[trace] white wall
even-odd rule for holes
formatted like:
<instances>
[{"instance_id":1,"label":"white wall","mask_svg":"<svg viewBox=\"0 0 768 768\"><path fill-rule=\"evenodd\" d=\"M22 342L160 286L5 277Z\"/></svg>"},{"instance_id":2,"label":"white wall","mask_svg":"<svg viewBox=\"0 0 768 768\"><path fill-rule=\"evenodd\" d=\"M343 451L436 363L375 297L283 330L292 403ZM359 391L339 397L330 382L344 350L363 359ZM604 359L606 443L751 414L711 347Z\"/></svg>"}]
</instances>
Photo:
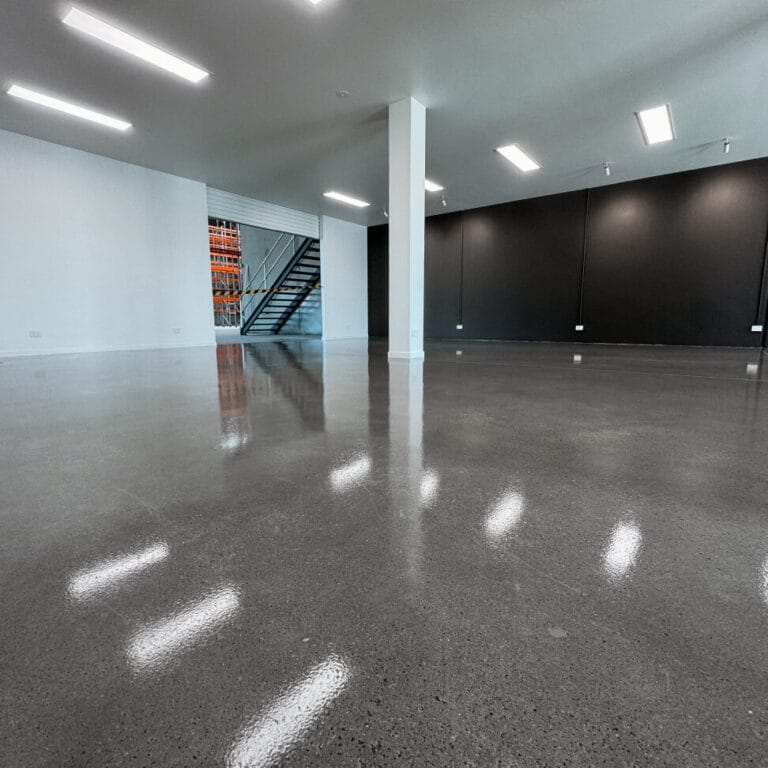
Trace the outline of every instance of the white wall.
<instances>
[{"instance_id":1,"label":"white wall","mask_svg":"<svg viewBox=\"0 0 768 768\"><path fill-rule=\"evenodd\" d=\"M207 191L209 216L278 232L286 232L313 238L319 238L319 220L317 216L265 202L215 189L209 187Z\"/></svg>"},{"instance_id":2,"label":"white wall","mask_svg":"<svg viewBox=\"0 0 768 768\"><path fill-rule=\"evenodd\" d=\"M367 263L367 228L323 215L321 230L321 268L323 335L324 340L359 338L368 338Z\"/></svg>"},{"instance_id":3,"label":"white wall","mask_svg":"<svg viewBox=\"0 0 768 768\"><path fill-rule=\"evenodd\" d=\"M202 184L0 130L0 355L204 345L214 343L208 246L206 188ZM29 337L32 330L41 332L40 338Z\"/></svg>"}]
</instances>

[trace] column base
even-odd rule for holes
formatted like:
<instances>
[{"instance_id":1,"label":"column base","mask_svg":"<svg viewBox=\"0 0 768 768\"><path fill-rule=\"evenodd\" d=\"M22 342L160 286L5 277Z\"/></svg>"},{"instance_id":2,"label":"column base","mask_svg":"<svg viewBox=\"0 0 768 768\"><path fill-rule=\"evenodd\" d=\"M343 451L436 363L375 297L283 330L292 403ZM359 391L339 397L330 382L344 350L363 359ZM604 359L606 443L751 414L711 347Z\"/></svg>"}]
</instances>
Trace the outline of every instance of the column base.
<instances>
[{"instance_id":1,"label":"column base","mask_svg":"<svg viewBox=\"0 0 768 768\"><path fill-rule=\"evenodd\" d=\"M423 351L419 352L402 352L390 351L388 354L388 360L422 360L426 357Z\"/></svg>"}]
</instances>

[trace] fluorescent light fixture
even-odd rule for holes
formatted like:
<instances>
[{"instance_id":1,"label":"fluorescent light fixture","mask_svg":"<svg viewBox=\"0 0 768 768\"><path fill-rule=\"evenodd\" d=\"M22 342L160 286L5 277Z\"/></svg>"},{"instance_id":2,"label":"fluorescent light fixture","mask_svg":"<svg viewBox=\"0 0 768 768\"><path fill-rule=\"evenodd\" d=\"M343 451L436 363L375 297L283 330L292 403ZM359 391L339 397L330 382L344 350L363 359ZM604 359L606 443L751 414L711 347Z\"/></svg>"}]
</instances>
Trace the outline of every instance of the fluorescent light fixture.
<instances>
[{"instance_id":1,"label":"fluorescent light fixture","mask_svg":"<svg viewBox=\"0 0 768 768\"><path fill-rule=\"evenodd\" d=\"M308 0L311 4L316 5L317 5L322 1L320 0Z\"/></svg>"},{"instance_id":2,"label":"fluorescent light fixture","mask_svg":"<svg viewBox=\"0 0 768 768\"><path fill-rule=\"evenodd\" d=\"M75 600L84 600L110 590L123 582L131 579L149 567L167 558L169 553L169 547L164 543L160 543L136 552L102 561L89 568L77 572L69 582L68 591Z\"/></svg>"},{"instance_id":3,"label":"fluorescent light fixture","mask_svg":"<svg viewBox=\"0 0 768 768\"><path fill-rule=\"evenodd\" d=\"M208 77L209 73L187 62L113 26L77 8L72 8L62 20L64 24L100 40L105 43L121 50L193 83L197 83Z\"/></svg>"},{"instance_id":4,"label":"fluorescent light fixture","mask_svg":"<svg viewBox=\"0 0 768 768\"><path fill-rule=\"evenodd\" d=\"M425 187L426 191L431 192L437 192L444 191L444 187L426 178L425 183Z\"/></svg>"},{"instance_id":5,"label":"fluorescent light fixture","mask_svg":"<svg viewBox=\"0 0 768 768\"><path fill-rule=\"evenodd\" d=\"M670 108L669 103L661 106L637 112L636 114L643 136L645 143L648 145L670 141L675 139Z\"/></svg>"},{"instance_id":6,"label":"fluorescent light fixture","mask_svg":"<svg viewBox=\"0 0 768 768\"><path fill-rule=\"evenodd\" d=\"M512 144L507 146L497 148L496 151L520 170L524 172L528 172L540 169L541 165L525 152L516 144Z\"/></svg>"},{"instance_id":7,"label":"fluorescent light fixture","mask_svg":"<svg viewBox=\"0 0 768 768\"><path fill-rule=\"evenodd\" d=\"M15 84L7 91L8 95L30 102L76 117L118 130L125 131L131 127L131 123L108 116L103 114L26 88Z\"/></svg>"},{"instance_id":8,"label":"fluorescent light fixture","mask_svg":"<svg viewBox=\"0 0 768 768\"><path fill-rule=\"evenodd\" d=\"M297 745L318 719L344 690L351 676L351 671L347 663L336 654L331 654L328 658L309 671L305 677L290 687L262 712L257 719L243 729L226 756L226 768L265 768L276 765L289 750Z\"/></svg>"},{"instance_id":9,"label":"fluorescent light fixture","mask_svg":"<svg viewBox=\"0 0 768 768\"><path fill-rule=\"evenodd\" d=\"M233 587L225 587L190 605L178 613L161 620L137 632L131 639L127 651L128 659L134 671L139 672L166 666L172 661L173 657L213 635L235 616L241 606L238 593Z\"/></svg>"},{"instance_id":10,"label":"fluorescent light fixture","mask_svg":"<svg viewBox=\"0 0 768 768\"><path fill-rule=\"evenodd\" d=\"M324 197L359 208L369 207L370 203L364 201L335 191L330 191L325 193L324 192Z\"/></svg>"}]
</instances>

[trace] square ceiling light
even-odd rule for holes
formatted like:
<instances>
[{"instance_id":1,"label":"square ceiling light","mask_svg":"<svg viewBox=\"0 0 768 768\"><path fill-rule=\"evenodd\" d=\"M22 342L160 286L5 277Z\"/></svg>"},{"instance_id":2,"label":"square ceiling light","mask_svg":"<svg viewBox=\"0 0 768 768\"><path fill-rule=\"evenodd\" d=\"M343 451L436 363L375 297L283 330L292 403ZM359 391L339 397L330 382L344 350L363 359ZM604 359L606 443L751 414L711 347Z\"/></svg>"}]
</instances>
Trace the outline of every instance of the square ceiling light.
<instances>
[{"instance_id":1,"label":"square ceiling light","mask_svg":"<svg viewBox=\"0 0 768 768\"><path fill-rule=\"evenodd\" d=\"M675 139L675 135L672 120L671 109L669 103L664 105L640 111L636 113L637 117L645 143L649 145L671 141Z\"/></svg>"}]
</instances>

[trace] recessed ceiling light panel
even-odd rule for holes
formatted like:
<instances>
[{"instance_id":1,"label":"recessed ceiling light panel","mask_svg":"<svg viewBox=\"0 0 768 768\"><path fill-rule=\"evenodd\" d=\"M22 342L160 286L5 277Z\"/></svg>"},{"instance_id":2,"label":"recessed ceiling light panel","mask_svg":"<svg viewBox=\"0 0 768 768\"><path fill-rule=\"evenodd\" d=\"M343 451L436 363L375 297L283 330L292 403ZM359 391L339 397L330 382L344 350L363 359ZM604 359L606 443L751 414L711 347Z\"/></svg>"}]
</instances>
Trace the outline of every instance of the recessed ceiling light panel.
<instances>
[{"instance_id":1,"label":"recessed ceiling light panel","mask_svg":"<svg viewBox=\"0 0 768 768\"><path fill-rule=\"evenodd\" d=\"M507 146L497 148L497 152L514 165L520 170L526 173L540 169L541 165L529 155L525 152L516 144L512 144Z\"/></svg>"},{"instance_id":2,"label":"recessed ceiling light panel","mask_svg":"<svg viewBox=\"0 0 768 768\"><path fill-rule=\"evenodd\" d=\"M325 193L324 192L324 197L359 208L369 207L370 203L335 191L330 191Z\"/></svg>"},{"instance_id":3,"label":"recessed ceiling light panel","mask_svg":"<svg viewBox=\"0 0 768 768\"><path fill-rule=\"evenodd\" d=\"M425 187L426 191L431 192L437 192L444 191L444 187L430 180L426 179L425 182Z\"/></svg>"},{"instance_id":4,"label":"recessed ceiling light panel","mask_svg":"<svg viewBox=\"0 0 768 768\"><path fill-rule=\"evenodd\" d=\"M649 145L671 141L675 139L675 135L672 120L670 105L666 104L661 106L637 112L636 114L643 136L645 143Z\"/></svg>"},{"instance_id":5,"label":"recessed ceiling light panel","mask_svg":"<svg viewBox=\"0 0 768 768\"><path fill-rule=\"evenodd\" d=\"M117 28L77 8L72 8L63 19L64 24L78 30L127 53L174 74L193 83L197 83L208 77L209 73L163 50Z\"/></svg>"},{"instance_id":6,"label":"recessed ceiling light panel","mask_svg":"<svg viewBox=\"0 0 768 768\"><path fill-rule=\"evenodd\" d=\"M57 98L40 93L15 84L6 92L11 96L49 108L75 117L102 125L116 130L125 131L131 127L131 123L67 102Z\"/></svg>"}]
</instances>

